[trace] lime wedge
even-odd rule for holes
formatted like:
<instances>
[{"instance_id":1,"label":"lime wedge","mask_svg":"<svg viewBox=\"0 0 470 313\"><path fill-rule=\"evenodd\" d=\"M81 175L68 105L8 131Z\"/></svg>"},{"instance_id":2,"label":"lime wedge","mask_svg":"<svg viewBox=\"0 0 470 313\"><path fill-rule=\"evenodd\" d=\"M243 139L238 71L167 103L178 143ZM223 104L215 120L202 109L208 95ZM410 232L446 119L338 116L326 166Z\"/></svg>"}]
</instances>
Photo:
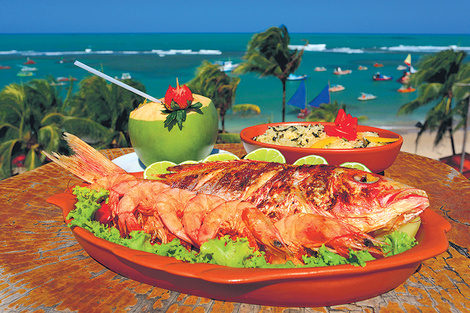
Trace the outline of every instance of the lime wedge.
<instances>
[{"instance_id":1,"label":"lime wedge","mask_svg":"<svg viewBox=\"0 0 470 313\"><path fill-rule=\"evenodd\" d=\"M286 160L282 153L279 150L270 148L259 148L247 154L244 158L244 159L261 161L271 162L282 163L286 163Z\"/></svg>"},{"instance_id":2,"label":"lime wedge","mask_svg":"<svg viewBox=\"0 0 470 313\"><path fill-rule=\"evenodd\" d=\"M197 164L200 162L192 160L186 160L188 161L184 161L180 163L179 164L179 165L190 164Z\"/></svg>"},{"instance_id":3,"label":"lime wedge","mask_svg":"<svg viewBox=\"0 0 470 313\"><path fill-rule=\"evenodd\" d=\"M358 162L346 162L339 165L340 167L344 167L356 169L368 172L373 172L363 164Z\"/></svg>"},{"instance_id":4,"label":"lime wedge","mask_svg":"<svg viewBox=\"0 0 470 313\"><path fill-rule=\"evenodd\" d=\"M147 167L144 171L143 175L144 179L157 180L161 179L155 176L156 175L165 174L170 172L166 169L169 167L177 165L176 164L172 162L168 161L159 161L161 162L157 162L153 163Z\"/></svg>"},{"instance_id":5,"label":"lime wedge","mask_svg":"<svg viewBox=\"0 0 470 313\"><path fill-rule=\"evenodd\" d=\"M201 161L204 163L209 162L222 161L239 160L240 158L234 154L230 153L216 153L218 154L214 154L210 155L203 160Z\"/></svg>"},{"instance_id":6,"label":"lime wedge","mask_svg":"<svg viewBox=\"0 0 470 313\"><path fill-rule=\"evenodd\" d=\"M324 157L316 155L307 155L309 156L305 156L297 160L292 164L295 165L316 165L325 164L327 165L328 163Z\"/></svg>"}]
</instances>

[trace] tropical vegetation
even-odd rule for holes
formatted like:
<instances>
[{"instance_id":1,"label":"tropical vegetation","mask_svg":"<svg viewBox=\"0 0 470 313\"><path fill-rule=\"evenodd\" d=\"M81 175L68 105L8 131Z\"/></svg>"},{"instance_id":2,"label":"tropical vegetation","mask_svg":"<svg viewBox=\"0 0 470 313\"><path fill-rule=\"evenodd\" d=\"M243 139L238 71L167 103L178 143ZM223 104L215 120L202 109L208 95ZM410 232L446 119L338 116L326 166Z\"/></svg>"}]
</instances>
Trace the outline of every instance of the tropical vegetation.
<instances>
[{"instance_id":1,"label":"tropical vegetation","mask_svg":"<svg viewBox=\"0 0 470 313\"><path fill-rule=\"evenodd\" d=\"M293 50L289 48L290 38L287 28L285 25L278 27L272 27L263 32L254 35L248 44L247 51L244 57L244 61L234 71L235 74L240 74L252 72L257 73L261 76L275 76L281 81L283 93L282 104L282 121L285 122L286 98L286 84L288 76L297 70L301 63L304 50Z\"/></svg>"},{"instance_id":2,"label":"tropical vegetation","mask_svg":"<svg viewBox=\"0 0 470 313\"><path fill-rule=\"evenodd\" d=\"M313 109L306 118L306 121L329 122L334 122L339 110L342 109L347 112L346 104L342 103L340 105L336 99L333 103L322 103L319 108ZM366 116L359 116L357 121L364 121L369 118Z\"/></svg>"},{"instance_id":3,"label":"tropical vegetation","mask_svg":"<svg viewBox=\"0 0 470 313\"><path fill-rule=\"evenodd\" d=\"M232 77L220 70L219 66L211 63L207 61L203 61L202 65L197 69L195 78L188 82L187 85L193 93L199 94L209 98L212 100L219 113L221 121L221 130L223 134L225 131L225 117L226 113L231 107L235 97L237 88L240 81L240 77Z\"/></svg>"},{"instance_id":4,"label":"tropical vegetation","mask_svg":"<svg viewBox=\"0 0 470 313\"><path fill-rule=\"evenodd\" d=\"M58 151L64 153L70 153L61 137L64 131L73 133L83 138L98 148L113 146L129 146L130 143L126 136L129 111L142 102L141 98L123 89L119 89L104 82L96 77L89 77L80 82L79 91L73 95L73 81L69 86L66 97L62 99L59 90L52 83L54 79L35 79L23 84L14 83L6 86L0 93L0 180L9 177L19 168L29 170L36 168L46 161L40 151ZM135 82L126 82L143 89L142 84Z\"/></svg>"},{"instance_id":5,"label":"tropical vegetation","mask_svg":"<svg viewBox=\"0 0 470 313\"><path fill-rule=\"evenodd\" d=\"M432 108L427 113L423 123L418 124L419 130L417 140L427 130L436 131L436 135L434 143L436 145L440 143L446 133L448 133L450 137L452 149L452 154L456 154L453 134L458 128L462 126L466 116L468 102L464 100L468 95L470 80L470 63L463 63L467 53L463 51L457 51L450 49L432 55L426 56L416 66L420 69L411 75L408 85L417 87L418 91L418 98L401 106L398 112L398 115L411 113L421 107L432 104ZM454 120L457 115L462 118L460 123L454 129Z\"/></svg>"}]
</instances>

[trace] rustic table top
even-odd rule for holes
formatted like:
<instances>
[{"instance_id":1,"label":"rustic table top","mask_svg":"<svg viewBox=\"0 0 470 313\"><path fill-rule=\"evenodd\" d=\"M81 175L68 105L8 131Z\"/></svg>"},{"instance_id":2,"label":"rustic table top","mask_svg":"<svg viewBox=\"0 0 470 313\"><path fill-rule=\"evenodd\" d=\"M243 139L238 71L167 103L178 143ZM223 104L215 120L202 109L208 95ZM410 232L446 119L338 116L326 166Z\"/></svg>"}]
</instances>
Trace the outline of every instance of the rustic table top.
<instances>
[{"instance_id":1,"label":"rustic table top","mask_svg":"<svg viewBox=\"0 0 470 313\"><path fill-rule=\"evenodd\" d=\"M155 287L126 278L108 269L90 257L77 242L63 220L60 209L46 202L46 199L82 181L55 164L47 164L29 172L0 181L0 239L0 311L11 312L39 311L44 312L70 311L75 312L145 311L172 312L215 312L224 311L243 312L274 311L299 312L365 311L406 312L427 311L446 312L462 312L470 310L470 266L468 248L470 244L470 182L451 167L432 159L401 152L393 166L385 171L385 175L403 183L425 190L430 197L431 209L448 220L453 227L447 235L451 247L444 253L423 262L419 270L397 288L374 298L350 304L319 308L277 308L207 299ZM242 156L246 153L241 144L225 144L215 146ZM132 149L113 149L102 151L110 159L132 152Z\"/></svg>"}]
</instances>

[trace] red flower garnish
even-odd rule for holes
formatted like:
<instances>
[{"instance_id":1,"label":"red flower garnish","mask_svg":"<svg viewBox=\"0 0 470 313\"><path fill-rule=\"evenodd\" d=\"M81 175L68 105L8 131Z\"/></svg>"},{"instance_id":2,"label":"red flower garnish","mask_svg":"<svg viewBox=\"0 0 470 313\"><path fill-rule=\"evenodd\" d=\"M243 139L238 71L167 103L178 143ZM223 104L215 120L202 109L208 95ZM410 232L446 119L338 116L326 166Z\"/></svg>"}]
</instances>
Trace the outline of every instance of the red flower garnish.
<instances>
[{"instance_id":1,"label":"red flower garnish","mask_svg":"<svg viewBox=\"0 0 470 313\"><path fill-rule=\"evenodd\" d=\"M170 85L165 95L164 102L165 107L170 111L173 111L181 109L185 109L190 106L194 98L192 93L190 89L185 85L180 86L177 78L177 85L175 89Z\"/></svg>"},{"instance_id":2,"label":"red flower garnish","mask_svg":"<svg viewBox=\"0 0 470 313\"><path fill-rule=\"evenodd\" d=\"M352 141L356 140L357 136L357 117L353 118L350 114L346 115L345 111L342 109L340 109L336 117L335 121L335 125L325 125L325 131L328 136L334 136L344 138L348 140L348 141Z\"/></svg>"},{"instance_id":3,"label":"red flower garnish","mask_svg":"<svg viewBox=\"0 0 470 313\"><path fill-rule=\"evenodd\" d=\"M177 86L178 87L174 88L170 85L165 95L163 103L166 109L162 112L168 114L166 118L164 123L164 127L168 127L169 131L177 123L181 131L183 123L186 119L187 110L192 109L199 113L199 114L203 114L201 110L202 104L199 102L193 104L194 97L190 89L185 85L180 86L177 78Z\"/></svg>"}]
</instances>

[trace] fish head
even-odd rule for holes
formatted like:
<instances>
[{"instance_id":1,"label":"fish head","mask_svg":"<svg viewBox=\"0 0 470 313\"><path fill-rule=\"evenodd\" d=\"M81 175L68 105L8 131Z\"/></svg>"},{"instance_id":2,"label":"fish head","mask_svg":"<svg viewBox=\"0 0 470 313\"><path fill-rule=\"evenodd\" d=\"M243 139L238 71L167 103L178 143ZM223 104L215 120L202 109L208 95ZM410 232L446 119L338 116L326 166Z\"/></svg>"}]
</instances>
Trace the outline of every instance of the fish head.
<instances>
[{"instance_id":1,"label":"fish head","mask_svg":"<svg viewBox=\"0 0 470 313\"><path fill-rule=\"evenodd\" d=\"M369 232L377 230L393 230L413 219L425 210L429 205L429 200L425 191L415 188L380 175L353 169L341 168L337 168L334 183L330 185L330 191L334 198L331 211L335 216L347 219L349 223L365 232Z\"/></svg>"}]
</instances>

